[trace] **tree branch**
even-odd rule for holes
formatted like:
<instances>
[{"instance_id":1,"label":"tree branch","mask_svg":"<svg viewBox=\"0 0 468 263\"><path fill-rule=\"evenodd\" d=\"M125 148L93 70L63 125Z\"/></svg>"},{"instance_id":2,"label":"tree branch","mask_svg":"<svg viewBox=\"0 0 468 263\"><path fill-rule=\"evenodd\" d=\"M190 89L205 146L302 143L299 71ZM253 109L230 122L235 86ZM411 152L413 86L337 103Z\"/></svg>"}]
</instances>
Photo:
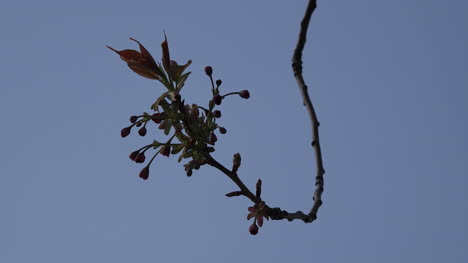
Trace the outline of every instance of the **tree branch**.
<instances>
[{"instance_id":1,"label":"tree branch","mask_svg":"<svg viewBox=\"0 0 468 263\"><path fill-rule=\"evenodd\" d=\"M273 220L279 220L286 219L290 221L297 219L301 220L307 223L313 222L317 217L317 213L319 208L322 204L321 196L324 189L324 181L323 176L325 172L323 167L321 150L318 130L319 124L316 114L308 93L308 88L303 78L302 71L302 52L304 48L306 40L308 26L312 15L316 7L316 0L310 0L303 19L301 23L301 28L298 41L292 60L293 71L303 98L303 102L309 114L312 127L312 146L314 150L317 169L316 182L316 189L313 197L314 203L308 215L300 211L293 213L288 212L278 207L274 208L265 205L269 217ZM230 170L218 162L210 155L205 155L206 163L221 171L226 175L239 187L241 194L251 200L254 204L259 204L263 199L254 195L238 176L235 170Z\"/></svg>"},{"instance_id":2,"label":"tree branch","mask_svg":"<svg viewBox=\"0 0 468 263\"><path fill-rule=\"evenodd\" d=\"M301 23L301 29L298 41L292 60L292 66L294 74L302 96L304 105L308 112L312 127L312 146L315 152L316 170L317 168L316 177L316 189L313 197L314 203L308 215L311 217L312 221L316 219L318 210L322 203L321 196L324 190L324 180L323 176L325 173L323 166L321 149L319 137L319 132L318 128L320 124L308 93L308 88L303 78L302 71L302 52L304 48L306 40L308 26L312 15L316 7L316 0L310 0L303 19Z\"/></svg>"},{"instance_id":3,"label":"tree branch","mask_svg":"<svg viewBox=\"0 0 468 263\"><path fill-rule=\"evenodd\" d=\"M243 195L250 199L253 203L257 204L257 203L261 202L261 199L255 196L249 189L242 181L238 176L237 173L230 170L215 160L211 155L206 155L208 156L205 156L207 163L208 164L216 168L222 172L230 178L240 189Z\"/></svg>"}]
</instances>

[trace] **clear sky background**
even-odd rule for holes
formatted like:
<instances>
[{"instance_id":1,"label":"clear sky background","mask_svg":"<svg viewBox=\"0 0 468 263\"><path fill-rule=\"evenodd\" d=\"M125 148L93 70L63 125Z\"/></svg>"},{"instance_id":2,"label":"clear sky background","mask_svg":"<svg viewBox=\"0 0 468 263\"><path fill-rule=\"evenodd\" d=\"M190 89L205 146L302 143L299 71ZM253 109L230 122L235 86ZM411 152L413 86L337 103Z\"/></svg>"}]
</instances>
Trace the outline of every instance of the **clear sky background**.
<instances>
[{"instance_id":1,"label":"clear sky background","mask_svg":"<svg viewBox=\"0 0 468 263\"><path fill-rule=\"evenodd\" d=\"M213 65L215 77L223 80L222 92L250 89L251 99L232 98L223 102L221 123L229 132L219 137L215 157L229 167L233 153L240 152L244 160L239 175L252 188L259 177L263 180L263 196L269 205L281 207L289 211L310 210L315 172L309 122L289 64L307 1L188 1L24 1L2 0L0 8L0 121L0 263L64 262L319 262L468 262L468 70L468 3L462 0L390 1L360 0L318 1L318 8L312 19L304 55L304 72L321 125L320 130L326 171L324 201L316 222L309 224L281 221L267 222L256 237L248 234L247 207L252 204L245 198L226 198L223 194L237 189L229 179L213 168L205 167L188 179L176 158L158 158L151 169L150 180L144 181L137 177L142 166L129 161L127 154L152 140L165 138L160 132L151 130L144 139L135 134L125 139L120 138L120 130L127 125L129 116L147 111L163 88L159 83L135 75L106 45L119 49L138 48L128 37L139 39L157 59L161 58L160 43L166 30L173 59L183 62L192 58L191 74L183 93L187 102L206 104L210 95L209 79L203 73L203 66Z\"/></svg>"}]
</instances>

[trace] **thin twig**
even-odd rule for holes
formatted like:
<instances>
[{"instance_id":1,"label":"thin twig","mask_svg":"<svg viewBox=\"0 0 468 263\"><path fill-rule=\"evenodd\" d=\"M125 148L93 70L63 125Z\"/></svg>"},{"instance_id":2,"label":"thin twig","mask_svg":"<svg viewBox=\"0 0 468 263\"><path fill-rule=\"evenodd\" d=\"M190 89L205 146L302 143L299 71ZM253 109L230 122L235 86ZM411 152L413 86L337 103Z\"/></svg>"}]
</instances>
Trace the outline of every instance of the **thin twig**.
<instances>
[{"instance_id":1,"label":"thin twig","mask_svg":"<svg viewBox=\"0 0 468 263\"><path fill-rule=\"evenodd\" d=\"M250 200L256 204L260 202L262 200L255 195L254 195L238 176L237 173L234 172L228 169L224 166L215 160L212 156L208 155L205 157L208 164L216 168L228 176L240 189L243 195L250 199Z\"/></svg>"},{"instance_id":2,"label":"thin twig","mask_svg":"<svg viewBox=\"0 0 468 263\"><path fill-rule=\"evenodd\" d=\"M295 51L292 60L292 66L295 78L296 78L303 100L304 105L308 112L312 127L312 146L315 152L316 167L317 171L316 176L316 189L313 197L314 203L312 208L309 213L312 221L316 219L318 210L322 203L321 196L324 190L324 181L323 176L325 172L323 166L321 148L320 144L318 127L320 125L314 108L310 99L307 86L303 78L302 71L302 52L305 45L308 27L312 14L316 7L316 0L310 0L303 19L301 23L301 29Z\"/></svg>"}]
</instances>

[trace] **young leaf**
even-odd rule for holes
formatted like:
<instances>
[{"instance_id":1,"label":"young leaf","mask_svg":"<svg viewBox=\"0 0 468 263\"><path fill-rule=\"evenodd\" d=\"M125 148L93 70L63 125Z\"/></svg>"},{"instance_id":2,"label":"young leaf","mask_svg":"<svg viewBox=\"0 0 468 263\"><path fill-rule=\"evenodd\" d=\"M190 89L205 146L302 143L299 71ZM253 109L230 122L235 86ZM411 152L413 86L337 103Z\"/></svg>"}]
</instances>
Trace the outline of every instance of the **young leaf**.
<instances>
[{"instance_id":1,"label":"young leaf","mask_svg":"<svg viewBox=\"0 0 468 263\"><path fill-rule=\"evenodd\" d=\"M180 79L182 74L185 70L192 62L191 60L188 60L186 64L182 65L178 65L176 61L171 61L170 71L171 77L175 80L179 82Z\"/></svg>"},{"instance_id":2,"label":"young leaf","mask_svg":"<svg viewBox=\"0 0 468 263\"><path fill-rule=\"evenodd\" d=\"M183 87L185 83L185 82L190 74L192 72L188 72L180 76L180 78L178 80L176 88L177 92L179 92Z\"/></svg>"},{"instance_id":3,"label":"young leaf","mask_svg":"<svg viewBox=\"0 0 468 263\"><path fill-rule=\"evenodd\" d=\"M140 42L132 38L129 38L139 44L140 52L134 50L128 49L119 51L107 45L107 47L119 55L135 73L146 78L160 80L161 72L152 56Z\"/></svg>"},{"instance_id":4,"label":"young leaf","mask_svg":"<svg viewBox=\"0 0 468 263\"><path fill-rule=\"evenodd\" d=\"M162 59L164 68L167 73L171 72L170 71L170 62L171 64L170 56L167 39L166 35L164 32L165 39L162 43L161 45L162 49Z\"/></svg>"},{"instance_id":5,"label":"young leaf","mask_svg":"<svg viewBox=\"0 0 468 263\"><path fill-rule=\"evenodd\" d=\"M175 155L176 154L180 152L184 147L184 144L176 144L172 146L172 149L171 154Z\"/></svg>"},{"instance_id":6,"label":"young leaf","mask_svg":"<svg viewBox=\"0 0 468 263\"><path fill-rule=\"evenodd\" d=\"M165 124L164 133L165 135L169 135L170 131L172 127L173 120L172 119L168 119L168 121L166 125Z\"/></svg>"},{"instance_id":7,"label":"young leaf","mask_svg":"<svg viewBox=\"0 0 468 263\"><path fill-rule=\"evenodd\" d=\"M151 107L151 109L155 111L159 111L159 105L163 99L165 99L169 94L169 90L168 92L164 92L156 101Z\"/></svg>"}]
</instances>

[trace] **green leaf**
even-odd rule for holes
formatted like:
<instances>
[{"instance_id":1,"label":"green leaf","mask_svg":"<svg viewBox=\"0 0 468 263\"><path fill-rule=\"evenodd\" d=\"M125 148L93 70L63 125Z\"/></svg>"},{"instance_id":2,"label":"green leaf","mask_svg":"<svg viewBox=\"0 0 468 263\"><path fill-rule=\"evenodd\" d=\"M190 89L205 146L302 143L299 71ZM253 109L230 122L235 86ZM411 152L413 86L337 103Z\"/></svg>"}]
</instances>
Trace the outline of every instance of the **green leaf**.
<instances>
[{"instance_id":1,"label":"green leaf","mask_svg":"<svg viewBox=\"0 0 468 263\"><path fill-rule=\"evenodd\" d=\"M209 109L211 112L214 108L215 104L213 100L210 100L209 103Z\"/></svg>"},{"instance_id":2,"label":"green leaf","mask_svg":"<svg viewBox=\"0 0 468 263\"><path fill-rule=\"evenodd\" d=\"M160 81L168 90L172 90L174 89L172 85L169 81L167 75L164 70L163 66L158 62L157 63L157 67L160 72Z\"/></svg>"},{"instance_id":3,"label":"green leaf","mask_svg":"<svg viewBox=\"0 0 468 263\"><path fill-rule=\"evenodd\" d=\"M164 100L169 94L169 90L168 92L164 92L156 101L151 107L152 110L160 112L159 111L159 105L163 99Z\"/></svg>"},{"instance_id":4,"label":"green leaf","mask_svg":"<svg viewBox=\"0 0 468 263\"><path fill-rule=\"evenodd\" d=\"M184 144L174 144L176 145L172 145L172 149L171 154L175 155L176 154L180 152L184 147Z\"/></svg>"},{"instance_id":5,"label":"green leaf","mask_svg":"<svg viewBox=\"0 0 468 263\"><path fill-rule=\"evenodd\" d=\"M185 151L184 152L184 153L179 156L178 161L179 162L181 162L183 158Z\"/></svg>"},{"instance_id":6,"label":"green leaf","mask_svg":"<svg viewBox=\"0 0 468 263\"><path fill-rule=\"evenodd\" d=\"M163 144L155 140L153 142L153 149L156 149L158 148Z\"/></svg>"},{"instance_id":7,"label":"green leaf","mask_svg":"<svg viewBox=\"0 0 468 263\"><path fill-rule=\"evenodd\" d=\"M176 89L178 93L183 87L185 83L185 82L190 74L192 73L190 72L188 72L180 76L177 82L177 84Z\"/></svg>"},{"instance_id":8,"label":"green leaf","mask_svg":"<svg viewBox=\"0 0 468 263\"><path fill-rule=\"evenodd\" d=\"M184 134L183 134L180 132L176 132L176 136L182 144L186 144L187 143L187 139L185 138Z\"/></svg>"},{"instance_id":9,"label":"green leaf","mask_svg":"<svg viewBox=\"0 0 468 263\"><path fill-rule=\"evenodd\" d=\"M168 121L165 126L164 129L164 133L165 135L169 135L170 131L172 127L173 120L172 119L168 119Z\"/></svg>"},{"instance_id":10,"label":"green leaf","mask_svg":"<svg viewBox=\"0 0 468 263\"><path fill-rule=\"evenodd\" d=\"M188 158L192 156L193 155L193 151L191 150L190 150L186 152L182 155L183 157L184 158Z\"/></svg>"}]
</instances>

